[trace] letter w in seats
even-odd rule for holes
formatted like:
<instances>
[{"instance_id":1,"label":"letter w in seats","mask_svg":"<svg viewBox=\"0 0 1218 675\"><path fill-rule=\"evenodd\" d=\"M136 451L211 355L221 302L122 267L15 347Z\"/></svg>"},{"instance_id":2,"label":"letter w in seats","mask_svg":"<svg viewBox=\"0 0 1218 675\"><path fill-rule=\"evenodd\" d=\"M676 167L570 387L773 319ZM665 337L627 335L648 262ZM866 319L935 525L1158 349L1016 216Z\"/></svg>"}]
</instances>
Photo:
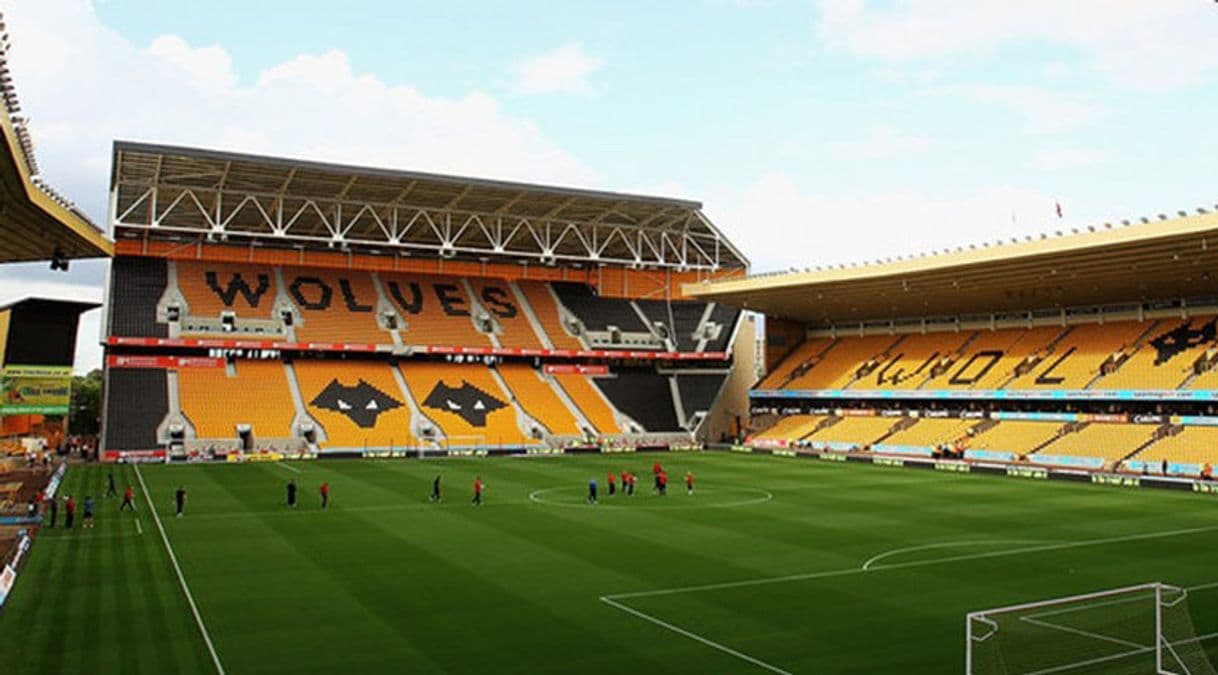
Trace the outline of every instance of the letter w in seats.
<instances>
[{"instance_id":1,"label":"letter w in seats","mask_svg":"<svg viewBox=\"0 0 1218 675\"><path fill-rule=\"evenodd\" d=\"M220 286L216 272L212 271L206 271L205 278L208 288L214 292L223 302L226 307L232 307L238 293L244 298L251 308L258 308L262 298L270 288L270 281L267 274L257 274L257 289L252 289L240 274L235 272L224 289Z\"/></svg>"}]
</instances>

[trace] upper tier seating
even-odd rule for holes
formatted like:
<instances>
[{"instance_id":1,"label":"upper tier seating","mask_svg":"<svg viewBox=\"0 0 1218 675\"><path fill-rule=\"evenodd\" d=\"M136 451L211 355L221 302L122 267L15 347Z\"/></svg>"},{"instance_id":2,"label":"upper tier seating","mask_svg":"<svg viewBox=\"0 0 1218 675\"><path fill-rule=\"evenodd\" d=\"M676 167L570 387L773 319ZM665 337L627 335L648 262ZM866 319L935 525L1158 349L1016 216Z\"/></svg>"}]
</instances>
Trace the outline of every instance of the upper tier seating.
<instances>
[{"instance_id":1,"label":"upper tier seating","mask_svg":"<svg viewBox=\"0 0 1218 675\"><path fill-rule=\"evenodd\" d=\"M168 388L166 371L158 369L133 369L111 368L107 370L106 403L106 413L104 431L105 449L110 450L149 450L158 448L157 428L166 417L168 410Z\"/></svg>"},{"instance_id":2,"label":"upper tier seating","mask_svg":"<svg viewBox=\"0 0 1218 675\"><path fill-rule=\"evenodd\" d=\"M647 432L671 432L681 430L673 404L671 387L668 377L649 370L631 370L623 369L615 371L615 376L594 378L594 382L609 399L617 409L641 425Z\"/></svg>"},{"instance_id":3,"label":"upper tier seating","mask_svg":"<svg viewBox=\"0 0 1218 675\"><path fill-rule=\"evenodd\" d=\"M602 392L590 382L587 376L580 374L555 374L555 379L589 422L595 427L596 432L603 434L619 434L624 432L617 423L612 409L607 402Z\"/></svg>"},{"instance_id":4,"label":"upper tier seating","mask_svg":"<svg viewBox=\"0 0 1218 675\"><path fill-rule=\"evenodd\" d=\"M168 336L168 326L157 322L156 308L167 287L167 266L165 260L145 258L116 257L111 264L111 302L106 306L109 313L109 334L114 336L163 338Z\"/></svg>"},{"instance_id":5,"label":"upper tier seating","mask_svg":"<svg viewBox=\"0 0 1218 675\"><path fill-rule=\"evenodd\" d=\"M754 436L752 440L773 441L781 441L789 443L799 440L810 433L827 418L822 415L789 415L778 419L772 427Z\"/></svg>"},{"instance_id":6,"label":"upper tier seating","mask_svg":"<svg viewBox=\"0 0 1218 675\"><path fill-rule=\"evenodd\" d=\"M583 283L555 282L551 284L564 306L583 323L587 331L607 331L611 325L624 332L650 333L628 299L598 297L592 288Z\"/></svg>"},{"instance_id":7,"label":"upper tier seating","mask_svg":"<svg viewBox=\"0 0 1218 675\"><path fill-rule=\"evenodd\" d=\"M506 363L498 366L498 370L524 411L547 427L551 434L562 435L583 435L576 418L555 392L551 384L542 378L536 370L525 364L513 363Z\"/></svg>"},{"instance_id":8,"label":"upper tier seating","mask_svg":"<svg viewBox=\"0 0 1218 675\"><path fill-rule=\"evenodd\" d=\"M1115 322L1106 324L1091 324L1075 326L1055 344L1052 351L1042 354L1044 358L1025 374L1016 378L1003 388L1009 389L1034 389L1043 388L1066 389L1082 389L1099 376L1102 364L1118 350L1130 344L1150 327L1150 323L1128 322Z\"/></svg>"},{"instance_id":9,"label":"upper tier seating","mask_svg":"<svg viewBox=\"0 0 1218 675\"><path fill-rule=\"evenodd\" d=\"M727 350L742 312L737 308L722 304L715 304L708 321L720 325L722 329L717 338L708 341L703 351L714 352L723 352Z\"/></svg>"},{"instance_id":10,"label":"upper tier seating","mask_svg":"<svg viewBox=\"0 0 1218 675\"><path fill-rule=\"evenodd\" d=\"M1193 366L1199 357L1215 344L1217 317L1197 317L1189 321L1160 321L1152 333L1119 367L1116 371L1102 378L1095 386L1105 389L1166 390L1179 388L1193 373Z\"/></svg>"},{"instance_id":11,"label":"upper tier seating","mask_svg":"<svg viewBox=\"0 0 1218 675\"><path fill-rule=\"evenodd\" d=\"M1157 428L1153 425L1138 425L1107 423L1088 423L1076 431L1062 434L1058 439L1037 451L1030 459L1035 460L1037 456L1044 455L1086 457L1100 457L1109 462L1118 461L1131 454L1141 445L1150 440Z\"/></svg>"},{"instance_id":12,"label":"upper tier seating","mask_svg":"<svg viewBox=\"0 0 1218 675\"><path fill-rule=\"evenodd\" d=\"M487 335L478 331L474 322L473 306L462 278L422 275L380 274L386 296L407 324L400 331L403 343L414 345L489 347L491 343ZM497 303L485 306L489 312L506 311L509 306L514 308L515 300L509 295L507 301L499 301L498 294L492 294Z\"/></svg>"},{"instance_id":13,"label":"upper tier seating","mask_svg":"<svg viewBox=\"0 0 1218 675\"><path fill-rule=\"evenodd\" d=\"M1039 327L1031 329L1009 329L993 331L978 331L965 347L959 359L955 360L942 374L923 385L922 389L997 389L1016 376L1016 369L1026 358L1044 349L1066 330L1060 327Z\"/></svg>"},{"instance_id":14,"label":"upper tier seating","mask_svg":"<svg viewBox=\"0 0 1218 675\"><path fill-rule=\"evenodd\" d=\"M518 285L554 348L560 350L583 350L584 346L579 339L568 332L563 324L559 313L558 304L548 284L542 282L522 281Z\"/></svg>"},{"instance_id":15,"label":"upper tier seating","mask_svg":"<svg viewBox=\"0 0 1218 675\"><path fill-rule=\"evenodd\" d=\"M292 436L292 424L295 414L294 404L288 384L284 365L278 361L251 361L235 363L236 377L228 377L225 368L184 368L178 370L178 387L182 412L191 423L198 439L232 439L238 437L237 424L250 424L254 438L286 438Z\"/></svg>"},{"instance_id":16,"label":"upper tier seating","mask_svg":"<svg viewBox=\"0 0 1218 675\"><path fill-rule=\"evenodd\" d=\"M664 331L679 351L691 352L696 350L699 341L694 336L700 324L707 307L705 303L688 301L636 300L635 304L653 324L658 323L664 325Z\"/></svg>"},{"instance_id":17,"label":"upper tier seating","mask_svg":"<svg viewBox=\"0 0 1218 675\"><path fill-rule=\"evenodd\" d=\"M881 389L885 388L916 389L931 376L936 366L958 351L969 333L930 333L922 335L908 335L895 346L890 349L888 358L879 363L875 369L850 385L851 389Z\"/></svg>"},{"instance_id":18,"label":"upper tier seating","mask_svg":"<svg viewBox=\"0 0 1218 675\"><path fill-rule=\"evenodd\" d=\"M835 341L830 338L810 338L799 344L769 372L756 388L763 389L774 389L781 388L792 376L796 370L820 354Z\"/></svg>"},{"instance_id":19,"label":"upper tier seating","mask_svg":"<svg viewBox=\"0 0 1218 675\"><path fill-rule=\"evenodd\" d=\"M1218 427L1200 426L1184 426L1176 434L1163 437L1133 457L1133 459L1151 462L1159 462L1166 460L1170 462L1202 464L1218 464Z\"/></svg>"},{"instance_id":20,"label":"upper tier seating","mask_svg":"<svg viewBox=\"0 0 1218 675\"><path fill-rule=\"evenodd\" d=\"M517 423L516 412L508 397L484 365L409 361L399 365L413 396L425 414L443 430L450 446L467 445L527 445L538 443L524 434Z\"/></svg>"},{"instance_id":21,"label":"upper tier seating","mask_svg":"<svg viewBox=\"0 0 1218 675\"><path fill-rule=\"evenodd\" d=\"M393 344L391 334L378 323L378 295L371 276L363 271L301 268L284 268L283 273L288 295L302 315L295 325L296 339L301 342L377 344Z\"/></svg>"},{"instance_id":22,"label":"upper tier seating","mask_svg":"<svg viewBox=\"0 0 1218 675\"><path fill-rule=\"evenodd\" d=\"M859 370L872 359L882 355L899 338L889 335L868 336L838 339L828 350L820 360L803 374L797 377L786 386L791 389L842 389L854 378Z\"/></svg>"},{"instance_id":23,"label":"upper tier seating","mask_svg":"<svg viewBox=\"0 0 1218 675\"><path fill-rule=\"evenodd\" d=\"M389 364L383 362L334 360L296 360L294 366L303 400L310 416L320 424L326 435L325 448L385 448L417 445L417 441L411 431L411 413Z\"/></svg>"},{"instance_id":24,"label":"upper tier seating","mask_svg":"<svg viewBox=\"0 0 1218 675\"><path fill-rule=\"evenodd\" d=\"M479 303L493 316L501 329L497 336L500 346L509 348L541 349L543 346L508 282L489 279L470 279Z\"/></svg>"},{"instance_id":25,"label":"upper tier seating","mask_svg":"<svg viewBox=\"0 0 1218 675\"><path fill-rule=\"evenodd\" d=\"M187 303L189 316L219 318L224 311L231 311L244 318L275 319L273 311L278 289L274 270L266 266L192 262L180 262L176 264L178 287Z\"/></svg>"}]
</instances>

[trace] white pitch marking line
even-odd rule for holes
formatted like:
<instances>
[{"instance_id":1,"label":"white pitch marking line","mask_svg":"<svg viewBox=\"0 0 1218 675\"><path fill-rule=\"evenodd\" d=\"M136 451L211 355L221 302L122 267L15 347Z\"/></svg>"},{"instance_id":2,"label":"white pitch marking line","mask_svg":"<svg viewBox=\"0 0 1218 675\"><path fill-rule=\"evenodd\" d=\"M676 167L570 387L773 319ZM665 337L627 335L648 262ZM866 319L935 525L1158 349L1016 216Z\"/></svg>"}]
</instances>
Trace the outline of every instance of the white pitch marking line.
<instances>
[{"instance_id":1,"label":"white pitch marking line","mask_svg":"<svg viewBox=\"0 0 1218 675\"><path fill-rule=\"evenodd\" d=\"M143 532L142 530L142 526L138 517L133 518L136 528L137 534L142 536Z\"/></svg>"},{"instance_id":2,"label":"white pitch marking line","mask_svg":"<svg viewBox=\"0 0 1218 675\"><path fill-rule=\"evenodd\" d=\"M281 462L275 462L275 465L288 470L292 471L296 473L303 473L300 469L285 463Z\"/></svg>"},{"instance_id":3,"label":"white pitch marking line","mask_svg":"<svg viewBox=\"0 0 1218 675\"><path fill-rule=\"evenodd\" d=\"M881 553L867 560L862 566L861 570L869 570L876 561L902 553L943 548L970 546L981 546L995 544L1036 544L1045 543L1044 540L970 540L966 541L958 541L929 544L895 549Z\"/></svg>"},{"instance_id":4,"label":"white pitch marking line","mask_svg":"<svg viewBox=\"0 0 1218 675\"><path fill-rule=\"evenodd\" d=\"M772 672L781 675L793 675L790 672L731 648L675 625L667 622L618 602L607 596L603 596L598 599L603 602L618 609L713 648Z\"/></svg>"},{"instance_id":5,"label":"white pitch marking line","mask_svg":"<svg viewBox=\"0 0 1218 675\"><path fill-rule=\"evenodd\" d=\"M1170 531L1163 531L1090 540L1033 546L972 554L967 554L884 565L865 570L859 567L782 576L750 579L728 582L615 594L605 596L612 599L659 596L701 591L734 588L865 573L874 573L878 571L921 567L953 562L993 558L1028 553L1051 551L1141 540L1147 540L1216 531L1218 526L1207 526Z\"/></svg>"},{"instance_id":6,"label":"white pitch marking line","mask_svg":"<svg viewBox=\"0 0 1218 675\"><path fill-rule=\"evenodd\" d=\"M150 508L156 526L169 556L179 582L191 609L197 625L205 642L218 675L225 675L225 671L211 638L202 618L194 599L160 519L154 503L147 488L138 464L135 464L135 472Z\"/></svg>"}]
</instances>

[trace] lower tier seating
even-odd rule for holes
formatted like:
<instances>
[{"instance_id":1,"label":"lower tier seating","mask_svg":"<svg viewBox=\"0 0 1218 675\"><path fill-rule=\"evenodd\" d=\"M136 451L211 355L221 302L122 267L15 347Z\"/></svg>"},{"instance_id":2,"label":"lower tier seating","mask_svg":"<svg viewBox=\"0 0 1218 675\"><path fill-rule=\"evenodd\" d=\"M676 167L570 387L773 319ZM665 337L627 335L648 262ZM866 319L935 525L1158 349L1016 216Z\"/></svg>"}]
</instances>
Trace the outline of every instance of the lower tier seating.
<instances>
[{"instance_id":1,"label":"lower tier seating","mask_svg":"<svg viewBox=\"0 0 1218 675\"><path fill-rule=\"evenodd\" d=\"M601 391L592 384L587 376L579 374L556 374L554 378L580 410L584 416L595 428L597 433L610 435L624 432L616 421L614 413Z\"/></svg>"},{"instance_id":2,"label":"lower tier seating","mask_svg":"<svg viewBox=\"0 0 1218 675\"><path fill-rule=\"evenodd\" d=\"M722 374L682 374L676 376L683 411L688 418L699 412L708 412L714 404L726 377Z\"/></svg>"},{"instance_id":3,"label":"lower tier seating","mask_svg":"<svg viewBox=\"0 0 1218 675\"><path fill-rule=\"evenodd\" d=\"M114 368L107 371L106 397L106 412L103 436L106 450L148 450L158 448L157 429L168 413L168 388L166 371L158 369L122 369Z\"/></svg>"},{"instance_id":4,"label":"lower tier seating","mask_svg":"<svg viewBox=\"0 0 1218 675\"><path fill-rule=\"evenodd\" d=\"M1204 426L1186 426L1179 429L1177 433L1164 436L1136 455L1132 459L1150 462L1160 462L1164 460L1177 463L1212 464L1218 463L1218 427Z\"/></svg>"},{"instance_id":5,"label":"lower tier seating","mask_svg":"<svg viewBox=\"0 0 1218 675\"><path fill-rule=\"evenodd\" d=\"M527 437L519 427L515 408L511 405L509 396L503 391L486 366L479 364L458 364L438 362L403 362L400 367L413 396L425 414L443 430L450 445L488 445L492 446L536 444L537 440Z\"/></svg>"},{"instance_id":6,"label":"lower tier seating","mask_svg":"<svg viewBox=\"0 0 1218 675\"><path fill-rule=\"evenodd\" d=\"M525 364L501 364L497 369L525 412L545 426L553 435L582 435L577 419L555 392L550 383L543 379L535 369Z\"/></svg>"},{"instance_id":7,"label":"lower tier seating","mask_svg":"<svg viewBox=\"0 0 1218 675\"><path fill-rule=\"evenodd\" d=\"M673 403L671 385L667 376L648 370L622 370L614 370L614 376L594 378L594 382L609 399L617 409L637 422L648 432L668 432L681 430Z\"/></svg>"},{"instance_id":8,"label":"lower tier seating","mask_svg":"<svg viewBox=\"0 0 1218 675\"><path fill-rule=\"evenodd\" d=\"M411 412L388 363L333 360L297 360L294 366L306 410L323 428L327 440L324 445L329 448L397 447L416 445L417 441L411 431Z\"/></svg>"},{"instance_id":9,"label":"lower tier seating","mask_svg":"<svg viewBox=\"0 0 1218 675\"><path fill-rule=\"evenodd\" d=\"M1064 424L1060 422L1032 421L1021 421L1002 421L988 429L973 436L967 444L969 449L1012 453L1017 457L1027 455L1056 438L1063 430Z\"/></svg>"},{"instance_id":10,"label":"lower tier seating","mask_svg":"<svg viewBox=\"0 0 1218 675\"><path fill-rule=\"evenodd\" d=\"M793 442L801 439L810 433L827 418L822 415L790 415L779 419L772 427L754 436L754 440Z\"/></svg>"},{"instance_id":11,"label":"lower tier seating","mask_svg":"<svg viewBox=\"0 0 1218 675\"><path fill-rule=\"evenodd\" d=\"M1030 458L1034 461L1037 455L1071 456L1076 457L1100 457L1109 462L1118 461L1128 456L1152 438L1156 428L1152 425L1111 424L1106 423L1089 423L1075 431L1064 433L1054 441L1041 449Z\"/></svg>"},{"instance_id":12,"label":"lower tier seating","mask_svg":"<svg viewBox=\"0 0 1218 675\"><path fill-rule=\"evenodd\" d=\"M839 418L836 423L827 424L809 435L804 440L816 443L838 443L854 445L861 447L871 445L886 435L900 418L894 418L874 416L848 416Z\"/></svg>"},{"instance_id":13,"label":"lower tier seating","mask_svg":"<svg viewBox=\"0 0 1218 675\"><path fill-rule=\"evenodd\" d=\"M910 446L931 447L947 444L953 444L968 436L968 429L977 424L977 420L963 420L955 418L922 418L910 426L894 433L884 440L884 444Z\"/></svg>"},{"instance_id":14,"label":"lower tier seating","mask_svg":"<svg viewBox=\"0 0 1218 675\"><path fill-rule=\"evenodd\" d=\"M240 361L235 364L236 375L230 378L224 368L185 368L178 371L179 398L182 411L195 430L198 439L230 439L238 437L237 425L250 424L254 438L284 438L292 436L292 423L296 412L288 384L284 365L278 361Z\"/></svg>"}]
</instances>

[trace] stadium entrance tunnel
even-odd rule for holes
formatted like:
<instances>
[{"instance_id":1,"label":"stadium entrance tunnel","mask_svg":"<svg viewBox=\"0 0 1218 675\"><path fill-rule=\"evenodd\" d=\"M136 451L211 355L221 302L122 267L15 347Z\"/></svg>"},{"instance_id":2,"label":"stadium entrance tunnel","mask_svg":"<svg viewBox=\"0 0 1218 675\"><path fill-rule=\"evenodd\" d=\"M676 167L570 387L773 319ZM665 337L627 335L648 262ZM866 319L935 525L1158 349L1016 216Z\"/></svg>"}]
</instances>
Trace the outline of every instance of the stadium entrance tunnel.
<instances>
[{"instance_id":1,"label":"stadium entrance tunnel","mask_svg":"<svg viewBox=\"0 0 1218 675\"><path fill-rule=\"evenodd\" d=\"M615 495L609 495L604 485L600 486L597 504L589 504L587 485L561 486L536 490L529 494L530 501L543 505L564 507L614 509L671 509L744 507L766 503L774 499L773 493L761 488L713 484L705 487L699 484L692 495L687 494L684 485L670 484L666 497L654 494L650 485L639 485L633 497L619 492Z\"/></svg>"}]
</instances>

